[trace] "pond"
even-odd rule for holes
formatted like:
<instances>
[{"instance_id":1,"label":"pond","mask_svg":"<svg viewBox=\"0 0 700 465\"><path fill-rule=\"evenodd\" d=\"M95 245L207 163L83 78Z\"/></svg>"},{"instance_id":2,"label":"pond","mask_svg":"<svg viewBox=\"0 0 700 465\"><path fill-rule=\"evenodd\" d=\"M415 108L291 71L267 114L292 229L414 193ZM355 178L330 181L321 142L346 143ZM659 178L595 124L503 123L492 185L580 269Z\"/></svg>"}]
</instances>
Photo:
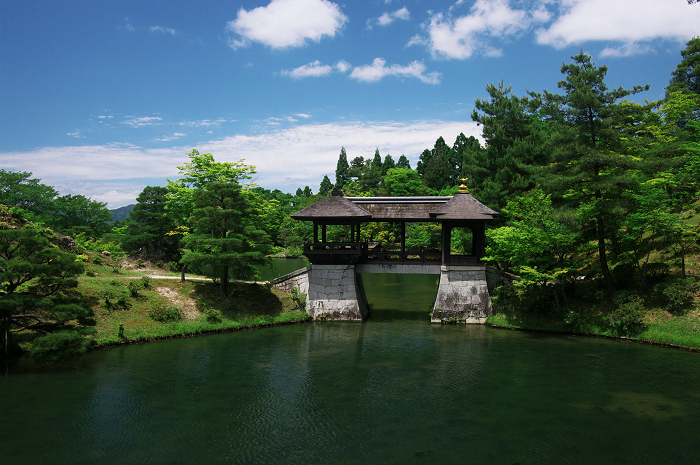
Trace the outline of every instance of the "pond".
<instances>
[{"instance_id":1,"label":"pond","mask_svg":"<svg viewBox=\"0 0 700 465\"><path fill-rule=\"evenodd\" d=\"M700 450L700 354L618 341L500 330L482 326L430 325L427 315L436 287L435 276L365 275L367 294L375 309L366 323L313 323L105 349L52 369L39 369L26 359L10 366L1 382L0 463L113 464L164 463L336 463L340 464L471 463L650 463L696 463Z\"/></svg>"}]
</instances>

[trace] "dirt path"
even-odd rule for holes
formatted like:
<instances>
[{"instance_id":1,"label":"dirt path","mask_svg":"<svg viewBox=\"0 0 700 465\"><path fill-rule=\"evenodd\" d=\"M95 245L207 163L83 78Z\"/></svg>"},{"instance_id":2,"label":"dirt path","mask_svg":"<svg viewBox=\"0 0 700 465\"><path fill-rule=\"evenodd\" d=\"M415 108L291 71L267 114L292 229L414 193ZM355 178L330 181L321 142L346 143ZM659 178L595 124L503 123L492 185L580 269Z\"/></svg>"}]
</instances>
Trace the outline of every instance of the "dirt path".
<instances>
[{"instance_id":1,"label":"dirt path","mask_svg":"<svg viewBox=\"0 0 700 465\"><path fill-rule=\"evenodd\" d=\"M188 297L180 295L175 291L166 287L159 287L155 289L159 294L167 298L171 304L177 307L181 310L183 317L187 320L194 320L200 317L201 313L196 308L196 304L194 300Z\"/></svg>"}]
</instances>

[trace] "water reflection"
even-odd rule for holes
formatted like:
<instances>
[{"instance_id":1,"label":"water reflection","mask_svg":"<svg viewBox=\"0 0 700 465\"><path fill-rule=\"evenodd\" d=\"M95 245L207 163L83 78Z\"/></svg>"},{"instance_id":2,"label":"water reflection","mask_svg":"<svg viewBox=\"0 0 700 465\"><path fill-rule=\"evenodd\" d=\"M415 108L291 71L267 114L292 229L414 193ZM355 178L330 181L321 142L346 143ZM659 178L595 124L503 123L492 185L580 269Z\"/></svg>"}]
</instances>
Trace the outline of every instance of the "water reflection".
<instances>
[{"instance_id":1,"label":"water reflection","mask_svg":"<svg viewBox=\"0 0 700 465\"><path fill-rule=\"evenodd\" d=\"M71 366L49 372L33 371L30 367L14 366L0 384L3 420L0 425L2 463L353 463L694 463L700 450L700 386L700 355L630 343L497 330L481 326L432 325L425 320L394 317L386 310L387 318L360 323L314 323L116 348L94 352Z\"/></svg>"}]
</instances>

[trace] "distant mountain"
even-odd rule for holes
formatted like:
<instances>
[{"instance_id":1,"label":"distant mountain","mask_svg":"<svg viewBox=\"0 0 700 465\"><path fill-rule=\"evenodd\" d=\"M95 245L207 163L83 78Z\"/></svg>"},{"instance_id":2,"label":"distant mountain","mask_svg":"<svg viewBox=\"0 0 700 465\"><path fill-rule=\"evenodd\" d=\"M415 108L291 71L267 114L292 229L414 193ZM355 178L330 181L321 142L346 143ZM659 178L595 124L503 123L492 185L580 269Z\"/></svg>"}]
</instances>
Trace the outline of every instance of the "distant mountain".
<instances>
[{"instance_id":1,"label":"distant mountain","mask_svg":"<svg viewBox=\"0 0 700 465\"><path fill-rule=\"evenodd\" d=\"M135 205L136 204L129 204L131 205L124 206L116 209L110 210L112 212L113 216L113 221L119 221L127 218L129 214L133 209Z\"/></svg>"}]
</instances>

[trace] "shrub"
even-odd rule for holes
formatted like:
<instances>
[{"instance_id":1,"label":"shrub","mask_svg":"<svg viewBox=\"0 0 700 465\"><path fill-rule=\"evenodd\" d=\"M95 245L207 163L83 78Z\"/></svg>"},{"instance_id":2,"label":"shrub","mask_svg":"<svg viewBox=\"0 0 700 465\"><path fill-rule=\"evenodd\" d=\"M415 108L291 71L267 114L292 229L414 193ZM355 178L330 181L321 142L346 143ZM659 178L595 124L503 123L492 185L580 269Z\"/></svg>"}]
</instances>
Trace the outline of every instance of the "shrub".
<instances>
[{"instance_id":1,"label":"shrub","mask_svg":"<svg viewBox=\"0 0 700 465\"><path fill-rule=\"evenodd\" d=\"M84 338L79 332L70 330L72 331L61 331L36 338L30 352L31 357L41 361L54 361L83 354L91 345L93 341Z\"/></svg>"},{"instance_id":2,"label":"shrub","mask_svg":"<svg viewBox=\"0 0 700 465\"><path fill-rule=\"evenodd\" d=\"M151 281L153 279L149 276L143 276L140 281L144 289L150 289L151 287Z\"/></svg>"},{"instance_id":3,"label":"shrub","mask_svg":"<svg viewBox=\"0 0 700 465\"><path fill-rule=\"evenodd\" d=\"M127 287L130 293L131 297L137 297L138 295L138 291L142 289L143 289L143 283L140 281L133 280L128 283Z\"/></svg>"},{"instance_id":4,"label":"shrub","mask_svg":"<svg viewBox=\"0 0 700 465\"><path fill-rule=\"evenodd\" d=\"M124 308L128 307L128 301L129 295L128 291L124 290L110 289L106 289L102 291L102 293L104 300L104 305L108 310L112 310L115 307L119 307Z\"/></svg>"},{"instance_id":5,"label":"shrub","mask_svg":"<svg viewBox=\"0 0 700 465\"><path fill-rule=\"evenodd\" d=\"M148 313L150 318L156 321L163 322L168 322L177 321L181 320L182 316L180 312L179 308L172 306L160 306L155 308L151 308Z\"/></svg>"},{"instance_id":6,"label":"shrub","mask_svg":"<svg viewBox=\"0 0 700 465\"><path fill-rule=\"evenodd\" d=\"M223 320L223 315L221 311L217 309L213 308L205 308L202 312L205 317L207 322L212 323L219 323Z\"/></svg>"},{"instance_id":7,"label":"shrub","mask_svg":"<svg viewBox=\"0 0 700 465\"><path fill-rule=\"evenodd\" d=\"M96 276L96 272L92 268L88 267L85 272L85 275L89 277L94 277Z\"/></svg>"},{"instance_id":8,"label":"shrub","mask_svg":"<svg viewBox=\"0 0 700 465\"><path fill-rule=\"evenodd\" d=\"M640 332L645 326L643 321L646 311L644 304L644 299L632 292L626 291L619 291L612 296L617 308L608 314L607 319L609 325L614 333L621 335L631 335Z\"/></svg>"},{"instance_id":9,"label":"shrub","mask_svg":"<svg viewBox=\"0 0 700 465\"><path fill-rule=\"evenodd\" d=\"M666 299L669 312L676 313L683 312L693 300L694 296L700 291L700 284L693 277L687 277L685 278L679 278L668 282L662 292Z\"/></svg>"},{"instance_id":10,"label":"shrub","mask_svg":"<svg viewBox=\"0 0 700 465\"><path fill-rule=\"evenodd\" d=\"M84 263L88 262L89 257L88 256L87 254L80 254L76 256L76 260L75 261Z\"/></svg>"},{"instance_id":11,"label":"shrub","mask_svg":"<svg viewBox=\"0 0 700 465\"><path fill-rule=\"evenodd\" d=\"M298 287L294 287L292 290L291 295L293 300L297 305L299 309L303 310L307 307L306 306L307 295L305 294L300 293L300 289Z\"/></svg>"}]
</instances>

